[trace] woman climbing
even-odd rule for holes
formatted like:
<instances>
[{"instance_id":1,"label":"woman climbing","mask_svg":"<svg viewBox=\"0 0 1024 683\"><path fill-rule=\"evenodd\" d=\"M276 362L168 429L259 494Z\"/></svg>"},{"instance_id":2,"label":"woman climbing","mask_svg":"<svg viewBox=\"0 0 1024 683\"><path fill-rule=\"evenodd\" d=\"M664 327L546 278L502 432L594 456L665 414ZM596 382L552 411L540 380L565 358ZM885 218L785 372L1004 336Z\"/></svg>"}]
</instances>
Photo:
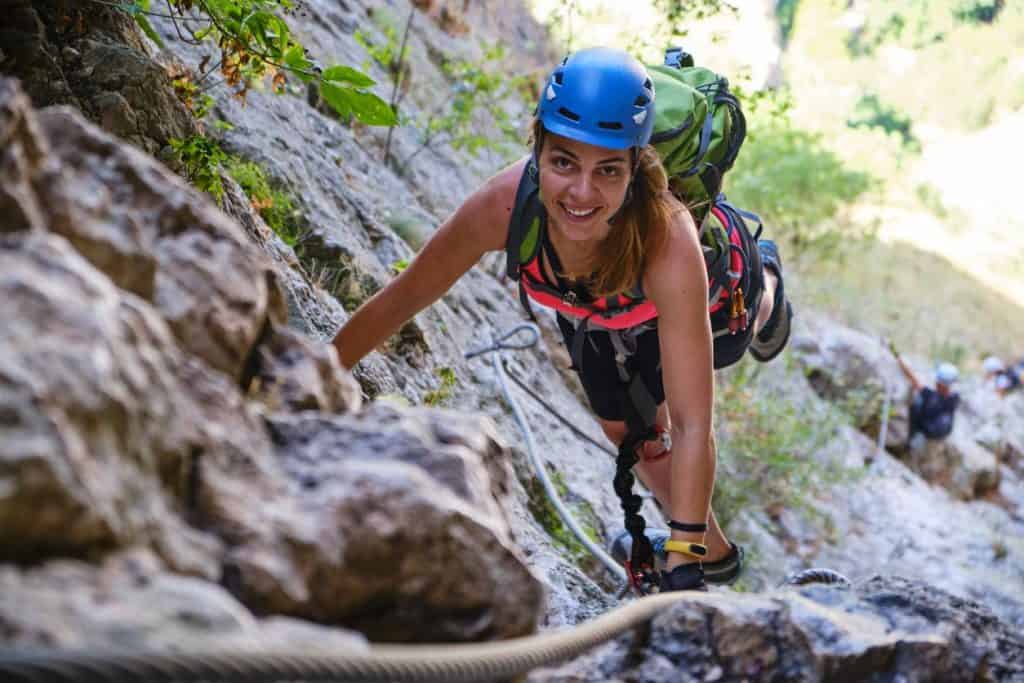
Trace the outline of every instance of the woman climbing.
<instances>
[{"instance_id":1,"label":"woman climbing","mask_svg":"<svg viewBox=\"0 0 1024 683\"><path fill-rule=\"evenodd\" d=\"M664 571L660 575L662 590L702 589L705 582L730 582L740 571L741 549L727 540L710 509L716 458L712 432L713 370L721 353L737 359L748 346L760 361L777 356L788 338L791 310L782 293L781 266L773 244L762 240L750 277L751 324L714 338L710 322L708 273L697 230L686 206L670 193L665 171L650 141L654 120L655 96L647 70L627 53L603 47L574 53L553 71L540 98L533 129L533 154L499 172L462 203L400 275L359 308L334 338L343 366L351 367L422 309L441 297L485 252L507 249L514 232L523 296L558 310L558 321L592 407L607 437L621 448L632 448L639 458L634 469L672 519ZM533 228L532 237L520 244L524 223ZM655 425L641 436L644 412ZM528 197L534 197L534 211L528 209Z\"/></svg>"}]
</instances>

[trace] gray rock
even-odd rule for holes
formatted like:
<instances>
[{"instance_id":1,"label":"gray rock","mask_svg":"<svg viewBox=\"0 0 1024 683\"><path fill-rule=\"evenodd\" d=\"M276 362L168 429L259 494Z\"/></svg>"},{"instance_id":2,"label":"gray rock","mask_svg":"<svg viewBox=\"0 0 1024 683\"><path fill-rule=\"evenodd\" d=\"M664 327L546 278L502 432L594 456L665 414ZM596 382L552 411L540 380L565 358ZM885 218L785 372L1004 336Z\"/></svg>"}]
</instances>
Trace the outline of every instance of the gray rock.
<instances>
[{"instance_id":1,"label":"gray rock","mask_svg":"<svg viewBox=\"0 0 1024 683\"><path fill-rule=\"evenodd\" d=\"M375 640L469 640L518 636L533 631L544 596L538 581L525 567L511 537L507 519L498 501L508 497L509 472L505 453L484 421L443 411L427 411L375 405L361 414L339 417L311 414L273 416L270 423L279 458L302 501L306 514L316 516L320 531L309 602L297 608L321 621L356 625ZM418 625L427 621L433 626L426 634ZM280 612L296 609L278 605Z\"/></svg>"},{"instance_id":2,"label":"gray rock","mask_svg":"<svg viewBox=\"0 0 1024 683\"><path fill-rule=\"evenodd\" d=\"M270 310L269 269L266 260L245 238L244 232L197 192L150 157L111 138L66 109L49 109L40 114L40 122L57 162L36 178L35 186L42 205L47 208L49 228L67 237L78 250L120 287L153 303L170 325L184 348L236 380L241 379L244 363L268 317L284 320L284 309Z\"/></svg>"},{"instance_id":3,"label":"gray rock","mask_svg":"<svg viewBox=\"0 0 1024 683\"><path fill-rule=\"evenodd\" d=\"M0 48L5 56L0 72L20 79L36 107L70 105L83 112L95 123L109 132L119 135L154 155L173 138L187 138L199 130L192 115L175 94L168 71L150 57L146 40L126 12L83 0L60 2L53 0L14 0L5 4L3 29L0 33Z\"/></svg>"},{"instance_id":4,"label":"gray rock","mask_svg":"<svg viewBox=\"0 0 1024 683\"><path fill-rule=\"evenodd\" d=\"M962 600L922 583L896 577L875 577L847 590L818 585L757 595L727 594L689 594L653 620L650 636L641 643L626 635L572 666L532 673L528 679L532 683L547 681L661 680L830 681L896 680L903 681L1024 681L1024 638L978 603Z\"/></svg>"},{"instance_id":5,"label":"gray rock","mask_svg":"<svg viewBox=\"0 0 1024 683\"><path fill-rule=\"evenodd\" d=\"M328 415L359 409L360 392L330 346L320 346L283 327L284 302L274 272L238 226L152 159L115 141L68 110L47 110L42 127L10 81L1 81L3 136L17 142L18 161L0 167L0 188L14 188L39 205L42 224L21 227L0 241L0 313L13 323L0 328L0 537L4 561L30 563L61 555L95 559L122 548L149 545L175 571L218 581L252 608L331 623L343 622L409 639L465 639L524 634L534 629L542 598L540 586L516 556L498 496L506 496L509 478L493 436L472 421L452 418L449 428L409 419L411 432L386 412L371 412L356 432L339 436ZM380 467L377 459L325 460L313 468L333 483L314 493L289 477L291 460L275 454L259 414L290 410L319 416L308 424L324 430L331 448L393 452L396 462ZM380 509L414 531L410 536L361 533L365 507ZM381 430L396 426L393 443Z\"/></svg>"},{"instance_id":6,"label":"gray rock","mask_svg":"<svg viewBox=\"0 0 1024 683\"><path fill-rule=\"evenodd\" d=\"M365 639L357 634L284 617L257 618L218 584L170 573L152 554L136 549L112 555L100 567L72 560L57 560L29 570L20 571L11 566L0 566L0 619L4 624L4 640L7 647L51 647L85 650L109 649L184 652L221 648L228 650L292 647L296 651L322 650L329 647L336 651L366 651Z\"/></svg>"},{"instance_id":7,"label":"gray rock","mask_svg":"<svg viewBox=\"0 0 1024 683\"><path fill-rule=\"evenodd\" d=\"M0 241L0 315L9 322L0 328L0 397L4 418L0 423L0 546L5 560L32 561L56 552L81 555L149 540L164 548L166 559L182 570L215 577L210 542L185 528L171 511L177 506L169 492L186 490L192 454L204 450L214 453L225 446L210 439L212 428L223 430L232 423L210 424L204 409L234 389L216 375L198 378L162 319L140 299L120 292L58 236L36 232L26 238Z\"/></svg>"}]
</instances>

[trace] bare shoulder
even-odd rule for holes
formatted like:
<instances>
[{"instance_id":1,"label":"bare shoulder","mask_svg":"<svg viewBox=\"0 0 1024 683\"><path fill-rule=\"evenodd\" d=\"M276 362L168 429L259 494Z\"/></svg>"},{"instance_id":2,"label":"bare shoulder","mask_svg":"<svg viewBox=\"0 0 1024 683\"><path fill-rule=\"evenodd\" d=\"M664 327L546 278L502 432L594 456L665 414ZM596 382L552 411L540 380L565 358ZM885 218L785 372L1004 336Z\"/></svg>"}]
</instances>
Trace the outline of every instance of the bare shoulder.
<instances>
[{"instance_id":1,"label":"bare shoulder","mask_svg":"<svg viewBox=\"0 0 1024 683\"><path fill-rule=\"evenodd\" d=\"M474 236L485 251L504 250L509 223L519 182L528 158L524 158L501 170L489 179L460 206L452 220L467 223L466 227L473 232Z\"/></svg>"},{"instance_id":2,"label":"bare shoulder","mask_svg":"<svg viewBox=\"0 0 1024 683\"><path fill-rule=\"evenodd\" d=\"M680 264L694 263L698 261L703 262L703 255L701 250L696 226L690 213L680 204L670 217L666 232L665 238L656 253L652 254L648 262L648 269L656 274L659 271L678 272Z\"/></svg>"}]
</instances>

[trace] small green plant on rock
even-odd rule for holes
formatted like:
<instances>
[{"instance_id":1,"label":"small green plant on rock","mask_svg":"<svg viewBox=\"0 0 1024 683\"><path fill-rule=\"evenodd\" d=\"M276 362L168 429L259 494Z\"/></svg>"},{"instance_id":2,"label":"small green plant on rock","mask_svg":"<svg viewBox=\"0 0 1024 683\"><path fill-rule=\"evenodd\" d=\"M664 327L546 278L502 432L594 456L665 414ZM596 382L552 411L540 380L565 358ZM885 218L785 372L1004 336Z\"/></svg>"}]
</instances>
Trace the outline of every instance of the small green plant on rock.
<instances>
[{"instance_id":1,"label":"small green plant on rock","mask_svg":"<svg viewBox=\"0 0 1024 683\"><path fill-rule=\"evenodd\" d=\"M169 142L175 158L182 166L186 178L201 190L208 193L219 201L222 197L224 190L221 176L222 166L228 159L228 155L224 152L216 141L203 135L197 135L184 139L172 138Z\"/></svg>"},{"instance_id":2,"label":"small green plant on rock","mask_svg":"<svg viewBox=\"0 0 1024 683\"><path fill-rule=\"evenodd\" d=\"M458 383L457 376L452 368L446 366L437 369L435 373L441 380L441 384L438 389L428 392L423 397L423 404L430 406L439 406L449 399Z\"/></svg>"},{"instance_id":3,"label":"small green plant on rock","mask_svg":"<svg viewBox=\"0 0 1024 683\"><path fill-rule=\"evenodd\" d=\"M556 545L564 549L573 562L580 564L595 562L586 548L564 522L547 496L542 483L527 467L525 463L517 464L517 471L520 480L527 492L527 508L537 522L548 534ZM548 473L557 493L591 541L598 544L602 543L598 529L602 527L600 521L590 504L570 491L561 472L549 464Z\"/></svg>"},{"instance_id":4,"label":"small green plant on rock","mask_svg":"<svg viewBox=\"0 0 1024 683\"><path fill-rule=\"evenodd\" d=\"M254 209L258 211L266 222L285 243L294 248L300 243L305 232L300 219L300 214L289 195L283 191L272 187L263 170L258 164L235 157L231 157L227 165L227 172L236 180L246 193Z\"/></svg>"},{"instance_id":5,"label":"small green plant on rock","mask_svg":"<svg viewBox=\"0 0 1024 683\"><path fill-rule=\"evenodd\" d=\"M473 61L449 59L442 62L442 69L450 82L450 98L446 98L438 107L415 123L420 132L422 146L403 161L402 166L406 166L421 152L439 143L445 143L473 154L485 149L507 155L521 146L522 132L508 111L508 100L522 95L529 90L526 76L510 77L499 69L506 57L506 49L500 44L486 49L482 59Z\"/></svg>"}]
</instances>

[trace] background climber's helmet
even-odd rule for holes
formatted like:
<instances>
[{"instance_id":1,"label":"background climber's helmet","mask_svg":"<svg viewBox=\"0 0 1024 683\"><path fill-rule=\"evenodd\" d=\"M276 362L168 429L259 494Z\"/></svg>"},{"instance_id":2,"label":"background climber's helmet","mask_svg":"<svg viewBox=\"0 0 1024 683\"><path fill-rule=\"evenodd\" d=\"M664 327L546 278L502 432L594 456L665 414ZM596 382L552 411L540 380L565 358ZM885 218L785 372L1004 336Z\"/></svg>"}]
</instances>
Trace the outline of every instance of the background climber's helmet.
<instances>
[{"instance_id":1,"label":"background climber's helmet","mask_svg":"<svg viewBox=\"0 0 1024 683\"><path fill-rule=\"evenodd\" d=\"M626 52L611 48L597 47L579 51L567 57L552 73L541 94L536 113L545 130L577 141L613 149L624 149L644 146L649 142L654 126L654 89L650 78L643 65Z\"/></svg>"},{"instance_id":2,"label":"background climber's helmet","mask_svg":"<svg viewBox=\"0 0 1024 683\"><path fill-rule=\"evenodd\" d=\"M1001 371L1004 367L1002 361L997 357L993 356L989 356L983 360L983 368L985 373L989 374Z\"/></svg>"},{"instance_id":3,"label":"background climber's helmet","mask_svg":"<svg viewBox=\"0 0 1024 683\"><path fill-rule=\"evenodd\" d=\"M950 387L958 378L958 371L956 367L949 363L941 363L936 370L935 378L936 382Z\"/></svg>"}]
</instances>

